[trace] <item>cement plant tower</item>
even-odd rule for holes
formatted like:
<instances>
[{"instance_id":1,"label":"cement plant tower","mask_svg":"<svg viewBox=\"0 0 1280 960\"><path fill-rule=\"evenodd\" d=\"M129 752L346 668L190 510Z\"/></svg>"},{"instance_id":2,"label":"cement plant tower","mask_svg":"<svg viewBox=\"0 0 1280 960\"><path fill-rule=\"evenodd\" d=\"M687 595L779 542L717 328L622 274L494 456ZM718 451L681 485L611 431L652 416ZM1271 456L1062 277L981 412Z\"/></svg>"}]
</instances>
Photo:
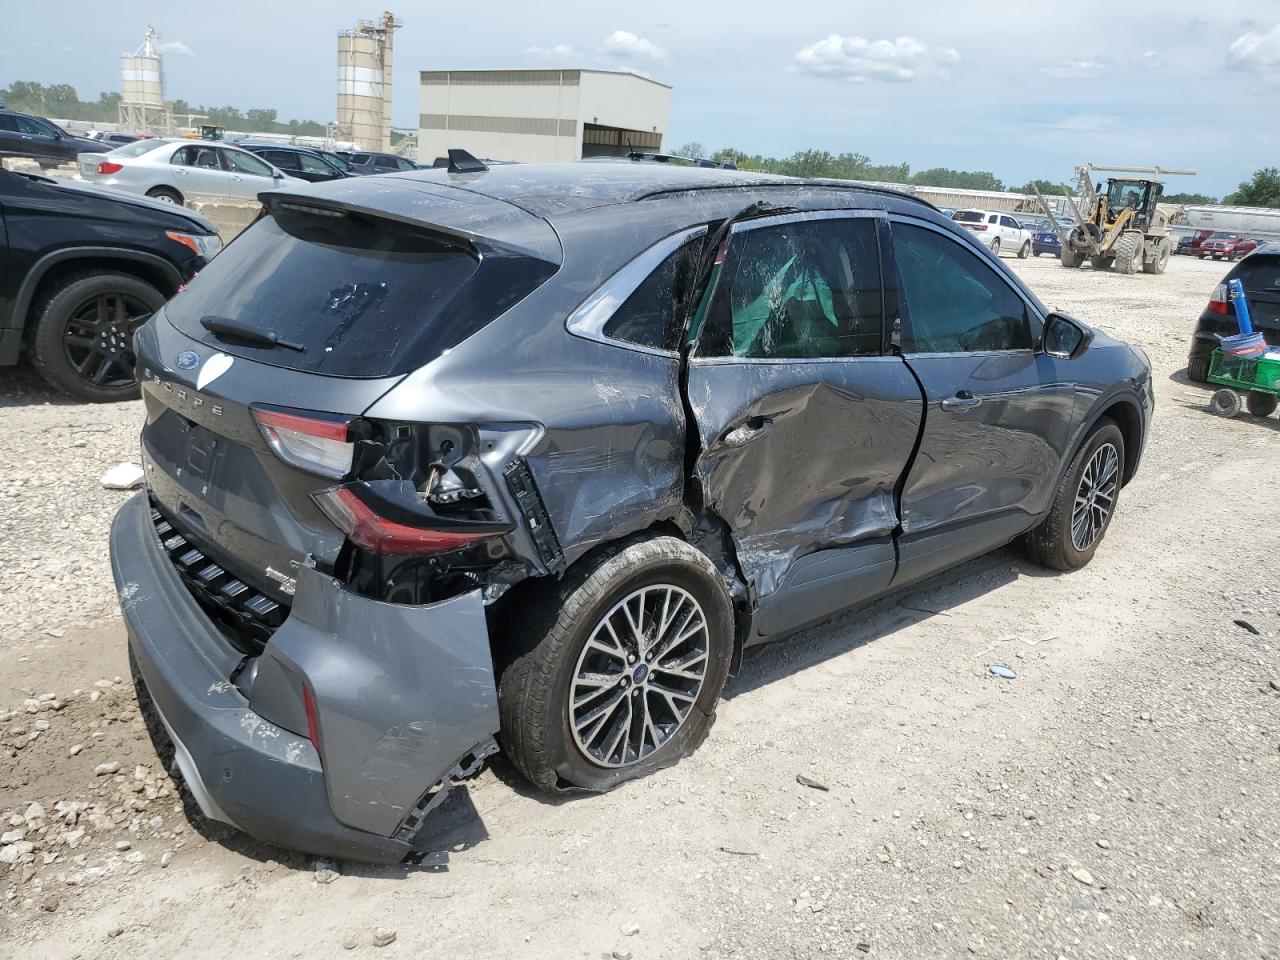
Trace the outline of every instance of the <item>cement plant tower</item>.
<instances>
[{"instance_id":1,"label":"cement plant tower","mask_svg":"<svg viewBox=\"0 0 1280 960\"><path fill-rule=\"evenodd\" d=\"M350 140L366 150L386 151L390 149L393 33L403 24L392 14L386 11L379 21L360 20L354 29L341 31L338 36L338 88L336 126L338 139Z\"/></svg>"}]
</instances>

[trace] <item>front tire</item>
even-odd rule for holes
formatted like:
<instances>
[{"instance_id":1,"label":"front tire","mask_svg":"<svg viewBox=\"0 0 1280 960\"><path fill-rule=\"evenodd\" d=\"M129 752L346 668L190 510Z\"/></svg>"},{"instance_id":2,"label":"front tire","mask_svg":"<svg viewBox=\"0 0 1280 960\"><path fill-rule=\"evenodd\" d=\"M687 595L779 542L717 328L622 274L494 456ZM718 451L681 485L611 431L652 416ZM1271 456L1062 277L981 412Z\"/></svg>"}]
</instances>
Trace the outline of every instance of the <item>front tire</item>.
<instances>
[{"instance_id":1,"label":"front tire","mask_svg":"<svg viewBox=\"0 0 1280 960\"><path fill-rule=\"evenodd\" d=\"M538 789L548 792L567 790L602 791L672 764L696 749L708 734L732 659L734 622L730 597L723 580L704 554L679 539L663 536L612 546L582 563L507 620L518 652L501 670L498 688L502 748L519 771Z\"/></svg>"},{"instance_id":2,"label":"front tire","mask_svg":"<svg viewBox=\"0 0 1280 960\"><path fill-rule=\"evenodd\" d=\"M86 271L72 275L50 291L35 312L31 335L32 363L39 374L53 386L78 399L91 402L108 402L138 398L140 392L136 378L133 333L167 300L160 291L134 276L108 271Z\"/></svg>"},{"instance_id":3,"label":"front tire","mask_svg":"<svg viewBox=\"0 0 1280 960\"><path fill-rule=\"evenodd\" d=\"M1026 241L1019 250L1017 255L1019 259L1027 259L1031 253L1031 241Z\"/></svg>"},{"instance_id":4,"label":"front tire","mask_svg":"<svg viewBox=\"0 0 1280 960\"><path fill-rule=\"evenodd\" d=\"M1028 534L1027 543L1032 558L1045 567L1062 571L1081 569L1091 560L1102 540L1115 513L1125 464L1125 447L1123 434L1114 421L1104 417L1095 426L1081 447L1064 476L1049 514L1043 522Z\"/></svg>"},{"instance_id":5,"label":"front tire","mask_svg":"<svg viewBox=\"0 0 1280 960\"><path fill-rule=\"evenodd\" d=\"M1242 397L1234 390L1229 388L1221 388L1210 397L1210 409L1214 414L1228 419L1236 417L1241 411L1243 407Z\"/></svg>"}]
</instances>

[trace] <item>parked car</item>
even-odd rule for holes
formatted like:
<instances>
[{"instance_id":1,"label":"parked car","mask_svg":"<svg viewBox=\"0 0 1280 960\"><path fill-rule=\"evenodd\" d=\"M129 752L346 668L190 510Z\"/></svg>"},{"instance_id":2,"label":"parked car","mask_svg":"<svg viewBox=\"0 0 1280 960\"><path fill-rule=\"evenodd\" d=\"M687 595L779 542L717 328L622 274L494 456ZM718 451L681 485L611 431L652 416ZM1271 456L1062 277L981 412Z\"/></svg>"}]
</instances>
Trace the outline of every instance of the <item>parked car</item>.
<instances>
[{"instance_id":1,"label":"parked car","mask_svg":"<svg viewBox=\"0 0 1280 960\"><path fill-rule=\"evenodd\" d=\"M1199 258L1203 259L1207 258L1231 261L1242 257L1257 247L1258 243L1239 234L1222 231L1214 233L1202 242L1197 251Z\"/></svg>"},{"instance_id":2,"label":"parked car","mask_svg":"<svg viewBox=\"0 0 1280 960\"><path fill-rule=\"evenodd\" d=\"M138 397L132 337L137 328L216 254L222 244L212 224L196 213L140 198L98 190L64 180L0 171L0 367L14 365L24 352L41 376L54 386L81 400L104 401Z\"/></svg>"},{"instance_id":3,"label":"parked car","mask_svg":"<svg viewBox=\"0 0 1280 960\"><path fill-rule=\"evenodd\" d=\"M148 415L140 440L148 487L120 510L110 546L139 685L171 731L183 776L206 814L270 841L322 855L395 862L421 848L423 822L453 780L471 774L497 746L540 791L603 790L677 761L705 738L727 678L745 646L772 639L1024 536L1034 557L1053 570L1077 569L1093 557L1140 458L1153 405L1150 365L1142 353L1042 304L1014 273L928 204L891 190L663 164L497 165L479 177L434 169L267 192L262 216L137 334Z\"/></svg>"},{"instance_id":4,"label":"parked car","mask_svg":"<svg viewBox=\"0 0 1280 960\"><path fill-rule=\"evenodd\" d=\"M1195 248L1197 244L1197 238L1195 234L1184 234L1178 238L1174 253L1178 255L1191 255L1195 253Z\"/></svg>"},{"instance_id":5,"label":"parked car","mask_svg":"<svg viewBox=\"0 0 1280 960\"><path fill-rule=\"evenodd\" d=\"M148 139L135 142L105 154L81 155L79 159L79 178L99 185L141 194L163 202L182 204L195 195L254 199L263 191L286 185L301 185L307 181L290 176L249 151L216 142L167 139Z\"/></svg>"},{"instance_id":6,"label":"parked car","mask_svg":"<svg viewBox=\"0 0 1280 960\"><path fill-rule=\"evenodd\" d=\"M1190 243L1185 251L1180 239L1176 252L1191 254L1198 254L1200 248L1203 243L1215 234L1213 230L1201 229L1193 232L1190 236Z\"/></svg>"},{"instance_id":7,"label":"parked car","mask_svg":"<svg viewBox=\"0 0 1280 960\"><path fill-rule=\"evenodd\" d=\"M52 122L42 117L10 111L0 108L0 157L26 157L38 161L43 168L75 161L80 153L103 153L112 147L90 139L73 136Z\"/></svg>"},{"instance_id":8,"label":"parked car","mask_svg":"<svg viewBox=\"0 0 1280 960\"><path fill-rule=\"evenodd\" d=\"M1228 280L1239 279L1243 285L1254 329L1262 334L1268 345L1280 347L1280 242L1269 242L1260 245L1236 264L1215 288L1196 325L1189 353L1187 375L1191 381L1206 382L1212 352L1219 346L1220 338L1240 333L1235 310L1228 296Z\"/></svg>"},{"instance_id":9,"label":"parked car","mask_svg":"<svg viewBox=\"0 0 1280 960\"><path fill-rule=\"evenodd\" d=\"M1061 240L1051 223L1047 223L1033 234L1032 254L1037 257L1044 253L1048 253L1055 257L1059 257L1061 253ZM1074 227L1076 222L1073 218L1057 217L1058 226L1065 232L1070 232Z\"/></svg>"},{"instance_id":10,"label":"parked car","mask_svg":"<svg viewBox=\"0 0 1280 960\"><path fill-rule=\"evenodd\" d=\"M365 152L348 152L338 151L339 155L347 161L351 173L357 175L369 175L382 173L401 172L416 170L419 166L407 158L387 153Z\"/></svg>"},{"instance_id":11,"label":"parked car","mask_svg":"<svg viewBox=\"0 0 1280 960\"><path fill-rule=\"evenodd\" d=\"M1011 215L994 211L971 209L957 211L952 218L958 225L977 234L979 241L998 257L1003 252L1016 252L1017 256L1024 259L1030 256L1033 248L1033 233L1026 229Z\"/></svg>"},{"instance_id":12,"label":"parked car","mask_svg":"<svg viewBox=\"0 0 1280 960\"><path fill-rule=\"evenodd\" d=\"M262 158L290 176L315 183L351 176L345 163L340 166L332 163L317 151L296 146L265 143L241 142L239 146Z\"/></svg>"},{"instance_id":13,"label":"parked car","mask_svg":"<svg viewBox=\"0 0 1280 960\"><path fill-rule=\"evenodd\" d=\"M91 131L88 137L98 143L107 145L109 150L134 142L142 138L131 134L106 131Z\"/></svg>"}]
</instances>

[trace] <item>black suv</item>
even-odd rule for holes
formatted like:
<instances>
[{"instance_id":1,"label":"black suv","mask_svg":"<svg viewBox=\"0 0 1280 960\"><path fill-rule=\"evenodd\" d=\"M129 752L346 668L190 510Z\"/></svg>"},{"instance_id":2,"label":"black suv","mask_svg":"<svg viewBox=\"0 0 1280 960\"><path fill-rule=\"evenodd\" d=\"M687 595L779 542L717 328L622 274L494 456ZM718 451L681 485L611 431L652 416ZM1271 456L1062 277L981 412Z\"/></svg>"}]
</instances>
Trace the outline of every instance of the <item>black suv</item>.
<instances>
[{"instance_id":1,"label":"black suv","mask_svg":"<svg viewBox=\"0 0 1280 960\"><path fill-rule=\"evenodd\" d=\"M56 166L65 163L74 163L79 153L105 153L119 146L72 135L45 118L10 111L0 108L0 156L25 157L37 160L44 167Z\"/></svg>"},{"instance_id":2,"label":"black suv","mask_svg":"<svg viewBox=\"0 0 1280 960\"><path fill-rule=\"evenodd\" d=\"M1268 242L1258 247L1240 260L1226 275L1214 290L1196 325L1189 353L1187 375L1194 383L1207 381L1212 351L1218 347L1221 337L1240 333L1234 307L1230 301L1227 284L1230 280L1239 279L1243 285L1253 326L1270 346L1280 346L1280 242Z\"/></svg>"},{"instance_id":3,"label":"black suv","mask_svg":"<svg viewBox=\"0 0 1280 960\"><path fill-rule=\"evenodd\" d=\"M343 178L351 175L347 163L335 154L304 147L268 143L240 142L238 146L257 155L293 177L314 183Z\"/></svg>"},{"instance_id":4,"label":"black suv","mask_svg":"<svg viewBox=\"0 0 1280 960\"><path fill-rule=\"evenodd\" d=\"M420 167L406 158L387 153L367 152L339 152L347 162L351 173L358 175L367 175L411 171Z\"/></svg>"},{"instance_id":5,"label":"black suv","mask_svg":"<svg viewBox=\"0 0 1280 960\"><path fill-rule=\"evenodd\" d=\"M53 385L78 398L90 401L108 401L138 397L132 339L134 331L220 249L221 242L211 222L181 207L41 176L0 171L0 367L15 364L24 350L39 373Z\"/></svg>"},{"instance_id":6,"label":"black suv","mask_svg":"<svg viewBox=\"0 0 1280 960\"><path fill-rule=\"evenodd\" d=\"M625 161L492 167L457 156L454 170L422 170L263 193L264 214L136 335L147 417L140 441L148 489L125 504L112 527L112 564L140 680L177 743L176 761L205 814L275 842L336 856L397 860L416 849L426 815L498 746L538 789L601 791L674 762L702 742L741 651L1025 536L1035 560L1055 570L1078 569L1091 559L1138 464L1153 406L1149 364L1140 352L1045 306L1001 261L933 207L906 195L849 184Z\"/></svg>"}]
</instances>

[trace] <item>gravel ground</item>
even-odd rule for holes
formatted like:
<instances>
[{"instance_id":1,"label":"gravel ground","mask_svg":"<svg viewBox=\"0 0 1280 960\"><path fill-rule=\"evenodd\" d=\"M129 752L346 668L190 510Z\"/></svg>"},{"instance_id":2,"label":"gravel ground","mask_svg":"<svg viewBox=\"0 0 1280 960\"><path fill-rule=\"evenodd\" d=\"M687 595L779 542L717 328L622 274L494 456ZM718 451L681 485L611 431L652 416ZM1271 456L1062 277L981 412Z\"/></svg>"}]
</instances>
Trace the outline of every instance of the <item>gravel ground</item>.
<instances>
[{"instance_id":1,"label":"gravel ground","mask_svg":"<svg viewBox=\"0 0 1280 960\"><path fill-rule=\"evenodd\" d=\"M211 826L191 810L150 743L131 690L106 558L108 519L126 495L100 490L97 477L113 462L133 458L141 406L89 407L58 402L24 374L0 382L0 421L17 455L0 466L0 831L11 831L0 846L0 957L336 956L351 950L388 956L717 957L1280 958L1280 604L1271 506L1280 500L1280 419L1221 421L1206 413L1207 392L1182 378L1189 330L1224 267L1177 257L1163 278L1066 271L1050 260L1009 261L1047 301L1147 349L1154 363L1159 407L1143 464L1094 563L1072 576L1049 575L1006 548L892 599L754 653L730 684L712 736L695 757L608 795L552 803L528 793L500 759L437 812L437 868L328 867ZM986 667L1008 663L1018 679L996 680Z\"/></svg>"}]
</instances>

